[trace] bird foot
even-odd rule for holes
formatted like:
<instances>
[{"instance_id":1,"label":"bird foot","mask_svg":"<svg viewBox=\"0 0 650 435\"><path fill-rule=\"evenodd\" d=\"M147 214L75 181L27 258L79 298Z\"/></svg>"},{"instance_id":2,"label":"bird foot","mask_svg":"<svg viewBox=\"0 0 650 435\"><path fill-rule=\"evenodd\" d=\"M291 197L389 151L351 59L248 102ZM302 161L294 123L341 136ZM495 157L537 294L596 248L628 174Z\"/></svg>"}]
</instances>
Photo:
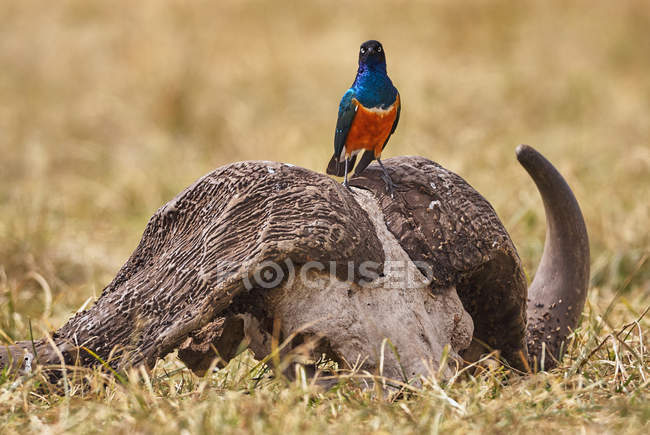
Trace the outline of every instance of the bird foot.
<instances>
[{"instance_id":1,"label":"bird foot","mask_svg":"<svg viewBox=\"0 0 650 435\"><path fill-rule=\"evenodd\" d=\"M342 184L348 191L352 192L351 188L347 180L346 180L342 182Z\"/></svg>"},{"instance_id":2,"label":"bird foot","mask_svg":"<svg viewBox=\"0 0 650 435\"><path fill-rule=\"evenodd\" d=\"M394 198L394 193L396 188L398 187L387 174L382 174L381 177L382 179L385 183L387 192L390 194L391 198Z\"/></svg>"}]
</instances>

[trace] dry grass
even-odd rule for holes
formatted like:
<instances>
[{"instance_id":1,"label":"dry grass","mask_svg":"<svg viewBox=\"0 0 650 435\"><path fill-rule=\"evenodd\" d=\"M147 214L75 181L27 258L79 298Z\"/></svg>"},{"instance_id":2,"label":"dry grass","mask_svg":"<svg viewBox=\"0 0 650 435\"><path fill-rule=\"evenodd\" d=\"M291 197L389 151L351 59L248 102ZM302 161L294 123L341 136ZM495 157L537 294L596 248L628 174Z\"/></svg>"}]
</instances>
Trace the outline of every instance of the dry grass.
<instances>
[{"instance_id":1,"label":"dry grass","mask_svg":"<svg viewBox=\"0 0 650 435\"><path fill-rule=\"evenodd\" d=\"M592 246L592 283L585 315L564 367L551 373L506 379L500 370L460 378L443 386L435 382L402 397L380 397L349 382L327 392L265 376L259 381L248 356L205 379L197 379L170 356L148 377L134 371L123 385L100 371L71 376L69 390L53 390L34 379L0 380L0 431L4 433L45 432L337 432L576 432L645 432L650 423L648 350L650 315L635 323L650 302L650 37L650 7L646 1L471 1L397 2L360 0L334 5L329 2L145 1L92 2L77 0L48 3L26 0L4 3L0 9L0 332L4 341L29 338L28 318L38 328L54 329L89 299L97 297L136 245L149 215L192 181L217 166L236 160L257 159L285 161L322 171L330 155L337 101L354 76L358 44L369 37L382 40L388 53L389 70L403 97L402 121L385 154L419 154L433 159L463 176L491 201L512 235L531 276L540 257L544 231L543 208L532 183L514 161L513 148L522 142L537 146L564 173L583 207Z\"/></svg>"}]
</instances>

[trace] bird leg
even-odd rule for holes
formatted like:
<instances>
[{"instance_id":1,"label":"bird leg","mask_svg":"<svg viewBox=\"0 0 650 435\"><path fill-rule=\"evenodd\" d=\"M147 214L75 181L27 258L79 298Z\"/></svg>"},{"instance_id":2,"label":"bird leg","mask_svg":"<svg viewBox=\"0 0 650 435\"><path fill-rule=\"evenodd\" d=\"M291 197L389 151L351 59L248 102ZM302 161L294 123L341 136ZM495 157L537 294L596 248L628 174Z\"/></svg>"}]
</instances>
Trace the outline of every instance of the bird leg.
<instances>
[{"instance_id":1,"label":"bird leg","mask_svg":"<svg viewBox=\"0 0 650 435\"><path fill-rule=\"evenodd\" d=\"M345 170L344 177L343 186L349 189L350 189L348 181L348 173L349 157L346 156L345 161Z\"/></svg>"},{"instance_id":2,"label":"bird leg","mask_svg":"<svg viewBox=\"0 0 650 435\"><path fill-rule=\"evenodd\" d=\"M377 158L377 160L382 169L383 173L382 178L386 184L387 189L392 199L393 197L394 191L397 186L393 182L391 178L383 164L380 159L381 158Z\"/></svg>"}]
</instances>

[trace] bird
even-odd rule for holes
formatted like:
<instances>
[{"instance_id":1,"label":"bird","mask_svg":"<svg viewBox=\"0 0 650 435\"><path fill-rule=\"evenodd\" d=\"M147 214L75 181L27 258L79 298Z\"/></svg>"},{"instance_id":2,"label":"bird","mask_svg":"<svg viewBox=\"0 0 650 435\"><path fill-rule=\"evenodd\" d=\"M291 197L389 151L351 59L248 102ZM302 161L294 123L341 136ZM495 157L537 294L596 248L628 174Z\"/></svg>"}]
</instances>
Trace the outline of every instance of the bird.
<instances>
[{"instance_id":1,"label":"bird","mask_svg":"<svg viewBox=\"0 0 650 435\"><path fill-rule=\"evenodd\" d=\"M330 175L344 176L343 185L349 189L348 174L354 167L358 152L364 151L355 171L355 176L361 173L373 160L377 160L383 172L382 177L391 196L396 187L381 160L381 154L389 139L396 129L400 118L401 106L400 94L387 74L385 52L381 42L374 40L370 40L361 44L359 51L358 68L354 83L344 94L340 102L334 138L334 153L328 164L326 172Z\"/></svg>"}]
</instances>

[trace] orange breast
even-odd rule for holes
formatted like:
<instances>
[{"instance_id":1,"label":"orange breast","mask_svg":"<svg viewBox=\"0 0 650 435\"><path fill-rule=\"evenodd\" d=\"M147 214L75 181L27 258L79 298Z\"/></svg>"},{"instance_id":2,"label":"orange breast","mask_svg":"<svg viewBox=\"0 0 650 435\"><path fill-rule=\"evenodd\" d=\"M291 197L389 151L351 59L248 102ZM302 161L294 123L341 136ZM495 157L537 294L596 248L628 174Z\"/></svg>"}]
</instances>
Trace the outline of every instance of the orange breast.
<instances>
[{"instance_id":1,"label":"orange breast","mask_svg":"<svg viewBox=\"0 0 650 435\"><path fill-rule=\"evenodd\" d=\"M374 150L375 157L381 156L382 147L389 135L397 115L397 108L399 105L399 95L394 104L389 108L384 110L374 109L368 109L364 107L357 101L353 100L358 106L357 112L350 128L346 141L346 154L350 154L354 151L359 150Z\"/></svg>"}]
</instances>

